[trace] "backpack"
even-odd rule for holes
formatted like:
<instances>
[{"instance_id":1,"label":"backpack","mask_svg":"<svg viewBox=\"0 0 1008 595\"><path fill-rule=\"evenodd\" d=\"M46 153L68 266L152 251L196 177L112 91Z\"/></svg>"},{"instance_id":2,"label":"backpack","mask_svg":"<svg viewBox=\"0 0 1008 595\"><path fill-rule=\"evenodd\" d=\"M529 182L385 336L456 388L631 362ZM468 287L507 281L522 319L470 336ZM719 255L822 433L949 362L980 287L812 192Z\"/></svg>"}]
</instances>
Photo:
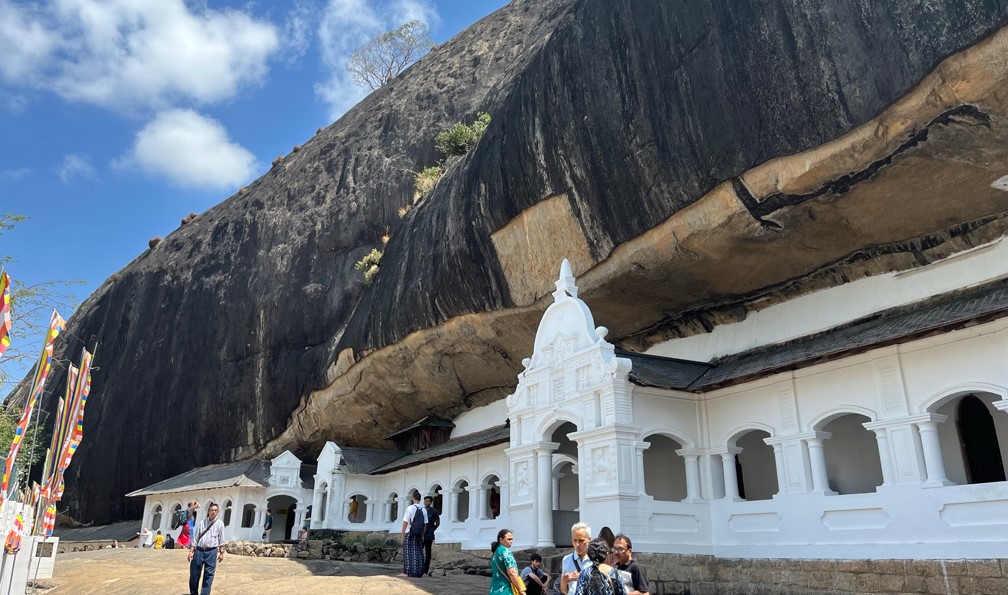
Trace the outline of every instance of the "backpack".
<instances>
[{"instance_id":1,"label":"backpack","mask_svg":"<svg viewBox=\"0 0 1008 595\"><path fill-rule=\"evenodd\" d=\"M184 509L181 509L174 512L172 518L172 522L171 526L172 530L177 529L188 522L189 518L188 511Z\"/></svg>"},{"instance_id":2,"label":"backpack","mask_svg":"<svg viewBox=\"0 0 1008 595\"><path fill-rule=\"evenodd\" d=\"M410 534L416 536L423 536L425 528L423 509L419 506L414 506L416 507L409 529Z\"/></svg>"}]
</instances>

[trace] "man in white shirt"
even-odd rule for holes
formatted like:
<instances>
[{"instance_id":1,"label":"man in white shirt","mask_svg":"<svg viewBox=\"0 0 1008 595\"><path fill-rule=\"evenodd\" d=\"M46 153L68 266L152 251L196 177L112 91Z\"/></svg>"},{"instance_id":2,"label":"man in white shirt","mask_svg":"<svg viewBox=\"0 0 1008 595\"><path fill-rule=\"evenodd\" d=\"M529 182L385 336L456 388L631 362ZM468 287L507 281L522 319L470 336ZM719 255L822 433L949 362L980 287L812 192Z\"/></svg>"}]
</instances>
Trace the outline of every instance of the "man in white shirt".
<instances>
[{"instance_id":1,"label":"man in white shirt","mask_svg":"<svg viewBox=\"0 0 1008 595\"><path fill-rule=\"evenodd\" d=\"M571 528L571 535L574 551L563 558L562 563L562 572L560 576L560 585L559 590L566 595L577 595L577 581L581 571L592 564L587 555L588 544L591 540L591 528L585 522L577 522Z\"/></svg>"},{"instance_id":2,"label":"man in white shirt","mask_svg":"<svg viewBox=\"0 0 1008 595\"><path fill-rule=\"evenodd\" d=\"M220 509L216 503L211 503L207 511L207 516L197 524L189 550L188 557L190 564L189 590L190 595L210 595L217 562L223 561L224 553L222 547L224 543L224 523L217 518ZM202 583L202 590L197 594L197 589L199 585L201 571L203 576Z\"/></svg>"}]
</instances>

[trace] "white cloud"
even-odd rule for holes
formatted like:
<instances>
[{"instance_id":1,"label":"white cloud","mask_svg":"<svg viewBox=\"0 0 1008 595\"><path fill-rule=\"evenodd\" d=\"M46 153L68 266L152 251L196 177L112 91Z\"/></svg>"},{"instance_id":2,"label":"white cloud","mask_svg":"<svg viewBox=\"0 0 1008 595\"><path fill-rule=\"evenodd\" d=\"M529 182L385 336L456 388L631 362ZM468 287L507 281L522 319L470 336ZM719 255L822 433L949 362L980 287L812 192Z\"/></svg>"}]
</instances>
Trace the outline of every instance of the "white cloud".
<instances>
[{"instance_id":1,"label":"white cloud","mask_svg":"<svg viewBox=\"0 0 1008 595\"><path fill-rule=\"evenodd\" d=\"M111 108L159 108L181 101L205 104L233 98L242 86L262 83L267 73L266 59L279 47L278 33L273 25L236 10L215 10L181 0L138 2L131 0L53 0L32 11L18 8L7 0L0 0L0 57L0 78L12 84L52 90L67 100L87 102Z\"/></svg>"},{"instance_id":2,"label":"white cloud","mask_svg":"<svg viewBox=\"0 0 1008 595\"><path fill-rule=\"evenodd\" d=\"M120 165L135 166L149 174L165 177L177 185L212 190L229 190L241 186L253 177L259 169L255 157L242 146L230 140L224 127L217 121L190 110L174 109L161 112L137 134L132 151L116 162Z\"/></svg>"},{"instance_id":3,"label":"white cloud","mask_svg":"<svg viewBox=\"0 0 1008 595\"><path fill-rule=\"evenodd\" d=\"M293 9L286 15L283 33L284 61L291 65L304 56L313 39L315 22L319 8L314 2L305 0L296 0Z\"/></svg>"},{"instance_id":4,"label":"white cloud","mask_svg":"<svg viewBox=\"0 0 1008 595\"><path fill-rule=\"evenodd\" d=\"M97 172L91 164L89 155L78 153L71 153L65 155L58 168L58 175L63 182L67 183L75 179L98 180Z\"/></svg>"},{"instance_id":5,"label":"white cloud","mask_svg":"<svg viewBox=\"0 0 1008 595\"><path fill-rule=\"evenodd\" d=\"M39 68L45 64L55 50L58 40L54 33L45 29L40 22L38 12L27 6L23 7L6 0L0 0L0 40L0 80L33 80Z\"/></svg>"},{"instance_id":6,"label":"white cloud","mask_svg":"<svg viewBox=\"0 0 1008 595\"><path fill-rule=\"evenodd\" d=\"M329 105L331 118L336 119L365 96L367 91L356 85L346 71L346 63L352 52L370 38L383 31L391 30L410 20L419 19L431 26L439 22L440 18L434 5L423 0L397 0L381 2L362 0L328 0L318 31L321 55L326 73L326 79L315 84L315 93Z\"/></svg>"},{"instance_id":7,"label":"white cloud","mask_svg":"<svg viewBox=\"0 0 1008 595\"><path fill-rule=\"evenodd\" d=\"M8 169L0 171L0 179L15 180L23 179L32 173L32 169L27 167L20 167L22 168Z\"/></svg>"}]
</instances>

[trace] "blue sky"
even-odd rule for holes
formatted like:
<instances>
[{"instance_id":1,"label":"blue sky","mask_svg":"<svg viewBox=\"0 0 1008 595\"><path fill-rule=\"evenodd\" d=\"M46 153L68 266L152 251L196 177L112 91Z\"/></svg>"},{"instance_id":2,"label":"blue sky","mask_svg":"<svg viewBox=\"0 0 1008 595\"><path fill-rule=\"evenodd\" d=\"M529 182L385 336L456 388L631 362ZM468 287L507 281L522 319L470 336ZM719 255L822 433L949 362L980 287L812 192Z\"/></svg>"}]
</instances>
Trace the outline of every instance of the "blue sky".
<instances>
[{"instance_id":1,"label":"blue sky","mask_svg":"<svg viewBox=\"0 0 1008 595\"><path fill-rule=\"evenodd\" d=\"M435 43L440 43L507 3L503 0L306 0L244 2L164 0L54 0L29 2L0 0L0 211L30 217L0 237L0 255L14 258L7 272L27 284L56 280L81 280L72 290L80 302L110 276L146 249L148 239L169 234L189 212L202 212L267 171L273 158L312 137L317 129L331 123L366 94L347 77L344 67L347 56L366 39L416 17L428 23ZM19 336L15 327L11 335L16 345L27 341L33 350L41 338ZM24 373L7 368L17 380Z\"/></svg>"}]
</instances>

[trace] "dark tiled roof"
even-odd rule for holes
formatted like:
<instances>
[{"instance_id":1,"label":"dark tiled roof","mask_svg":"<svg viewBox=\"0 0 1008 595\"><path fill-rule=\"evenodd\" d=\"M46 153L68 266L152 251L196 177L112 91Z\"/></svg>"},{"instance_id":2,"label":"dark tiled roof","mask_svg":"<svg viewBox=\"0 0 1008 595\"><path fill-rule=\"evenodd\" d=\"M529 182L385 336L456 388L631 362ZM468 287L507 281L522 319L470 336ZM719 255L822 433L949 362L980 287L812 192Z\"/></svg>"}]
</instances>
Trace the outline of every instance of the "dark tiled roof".
<instances>
[{"instance_id":1,"label":"dark tiled roof","mask_svg":"<svg viewBox=\"0 0 1008 595\"><path fill-rule=\"evenodd\" d=\"M404 434L421 427L443 427L454 428L455 424L449 420L436 416L427 416L418 421L406 428L400 430L388 435L383 439L390 440L400 435Z\"/></svg>"},{"instance_id":2,"label":"dark tiled roof","mask_svg":"<svg viewBox=\"0 0 1008 595\"><path fill-rule=\"evenodd\" d=\"M916 303L894 308L821 332L782 343L765 346L705 363L628 353L618 354L634 361L629 380L639 385L700 392L829 360L951 329L1008 315L1008 278L984 285L946 294Z\"/></svg>"},{"instance_id":3,"label":"dark tiled roof","mask_svg":"<svg viewBox=\"0 0 1008 595\"><path fill-rule=\"evenodd\" d=\"M217 489L231 487L262 487L268 485L270 461L254 459L231 463L206 466L189 471L127 494L126 497L136 497L162 493Z\"/></svg>"},{"instance_id":4,"label":"dark tiled roof","mask_svg":"<svg viewBox=\"0 0 1008 595\"><path fill-rule=\"evenodd\" d=\"M369 474L375 470L409 454L408 452L395 450L363 448L347 447L339 447L342 454L342 463L346 465L348 472L362 474Z\"/></svg>"},{"instance_id":5,"label":"dark tiled roof","mask_svg":"<svg viewBox=\"0 0 1008 595\"><path fill-rule=\"evenodd\" d=\"M382 474L419 464L426 463L458 454L510 441L509 425L505 424L451 439L443 443L425 450L406 455L374 470L372 474Z\"/></svg>"},{"instance_id":6,"label":"dark tiled roof","mask_svg":"<svg viewBox=\"0 0 1008 595\"><path fill-rule=\"evenodd\" d=\"M629 378L634 384L671 389L677 389L688 390L691 384L712 368L712 364L629 352L616 351L616 355L629 359L633 362Z\"/></svg>"},{"instance_id":7,"label":"dark tiled roof","mask_svg":"<svg viewBox=\"0 0 1008 595\"><path fill-rule=\"evenodd\" d=\"M122 544L135 537L140 527L141 520L134 520L99 526L69 528L56 526L53 532L54 536L59 537L62 542L79 542L102 541L110 542L117 540Z\"/></svg>"}]
</instances>

